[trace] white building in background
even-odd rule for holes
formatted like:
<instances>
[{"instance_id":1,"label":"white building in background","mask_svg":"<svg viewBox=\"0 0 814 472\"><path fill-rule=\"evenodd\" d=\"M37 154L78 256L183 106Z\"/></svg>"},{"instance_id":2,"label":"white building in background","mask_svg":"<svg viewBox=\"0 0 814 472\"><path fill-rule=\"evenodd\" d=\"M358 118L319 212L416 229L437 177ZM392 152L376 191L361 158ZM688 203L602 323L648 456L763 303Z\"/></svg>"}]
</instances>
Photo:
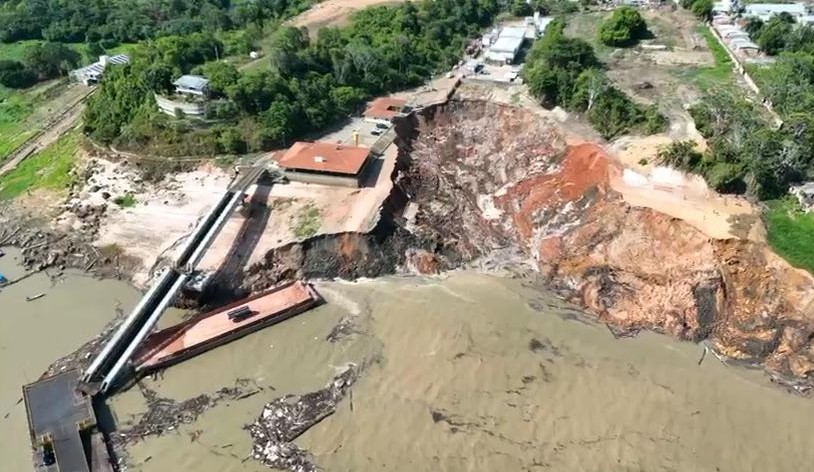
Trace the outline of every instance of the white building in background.
<instances>
[{"instance_id":1,"label":"white building in background","mask_svg":"<svg viewBox=\"0 0 814 472\"><path fill-rule=\"evenodd\" d=\"M796 21L801 22L804 17L808 15L808 11L806 5L802 3L789 3L785 4L779 3L754 3L745 5L743 13L743 17L757 17L764 21L767 21L774 16L784 13L789 13Z\"/></svg>"},{"instance_id":2,"label":"white building in background","mask_svg":"<svg viewBox=\"0 0 814 472\"><path fill-rule=\"evenodd\" d=\"M112 56L104 55L100 56L98 61L92 64L70 72L69 76L86 85L90 85L97 84L101 79L107 66L112 64L117 65L126 64L130 62L130 58L125 53Z\"/></svg>"}]
</instances>

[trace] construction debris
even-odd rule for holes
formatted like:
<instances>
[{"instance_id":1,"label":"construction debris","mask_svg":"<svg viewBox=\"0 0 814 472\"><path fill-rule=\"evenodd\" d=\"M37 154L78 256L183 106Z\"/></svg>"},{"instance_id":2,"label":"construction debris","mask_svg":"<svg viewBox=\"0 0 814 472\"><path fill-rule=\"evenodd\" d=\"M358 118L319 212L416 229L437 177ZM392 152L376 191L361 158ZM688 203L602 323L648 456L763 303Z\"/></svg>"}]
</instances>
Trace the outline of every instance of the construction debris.
<instances>
[{"instance_id":1,"label":"construction debris","mask_svg":"<svg viewBox=\"0 0 814 472\"><path fill-rule=\"evenodd\" d=\"M292 441L325 418L335 412L337 404L343 399L357 378L357 369L355 365L350 365L322 390L302 395L288 395L274 400L266 405L258 419L253 423L246 426L254 441L252 457L269 467L294 472L312 472L320 470L313 462L308 452L292 443Z\"/></svg>"}]
</instances>

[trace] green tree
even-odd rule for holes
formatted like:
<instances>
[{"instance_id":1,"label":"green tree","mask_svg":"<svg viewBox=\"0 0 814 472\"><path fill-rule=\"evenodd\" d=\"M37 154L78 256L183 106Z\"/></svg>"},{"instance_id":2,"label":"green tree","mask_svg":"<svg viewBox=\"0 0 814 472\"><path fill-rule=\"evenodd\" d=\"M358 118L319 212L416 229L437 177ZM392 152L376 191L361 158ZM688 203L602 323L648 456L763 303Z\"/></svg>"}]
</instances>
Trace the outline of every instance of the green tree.
<instances>
[{"instance_id":1,"label":"green tree","mask_svg":"<svg viewBox=\"0 0 814 472\"><path fill-rule=\"evenodd\" d=\"M692 4L690 8L691 12L696 16L702 19L707 19L711 17L713 6L713 0L695 0Z\"/></svg>"},{"instance_id":2,"label":"green tree","mask_svg":"<svg viewBox=\"0 0 814 472\"><path fill-rule=\"evenodd\" d=\"M750 17L746 19L744 27L744 31L748 33L751 38L755 38L759 35L760 31L764 25L764 23L762 19L758 17Z\"/></svg>"},{"instance_id":3,"label":"green tree","mask_svg":"<svg viewBox=\"0 0 814 472\"><path fill-rule=\"evenodd\" d=\"M673 142L668 145L661 147L658 151L657 156L659 163L685 170L690 170L695 169L701 162L702 154L696 150L697 144L693 141L688 140L686 141L679 141Z\"/></svg>"},{"instance_id":4,"label":"green tree","mask_svg":"<svg viewBox=\"0 0 814 472\"><path fill-rule=\"evenodd\" d=\"M300 53L306 50L309 45L309 39L307 31L300 28L287 26L278 29L273 35L269 43L268 54L272 69L284 75L291 75L301 70L303 63L300 57Z\"/></svg>"},{"instance_id":5,"label":"green tree","mask_svg":"<svg viewBox=\"0 0 814 472\"><path fill-rule=\"evenodd\" d=\"M240 74L236 67L230 63L221 61L207 63L195 69L194 72L198 73L206 77L210 82L210 89L212 93L217 96L225 96L227 90L237 84Z\"/></svg>"},{"instance_id":6,"label":"green tree","mask_svg":"<svg viewBox=\"0 0 814 472\"><path fill-rule=\"evenodd\" d=\"M26 88L36 83L37 79L36 74L21 63L17 61L5 60L0 60L0 84L6 87L13 88Z\"/></svg>"},{"instance_id":7,"label":"green tree","mask_svg":"<svg viewBox=\"0 0 814 472\"><path fill-rule=\"evenodd\" d=\"M783 20L780 16L776 16L771 19L761 28L760 32L755 41L763 52L770 55L776 55L786 47L788 39L791 37L793 25Z\"/></svg>"},{"instance_id":8,"label":"green tree","mask_svg":"<svg viewBox=\"0 0 814 472\"><path fill-rule=\"evenodd\" d=\"M618 47L630 46L648 35L647 24L636 8L628 6L623 6L618 8L607 18L601 24L599 30L599 40L606 45Z\"/></svg>"},{"instance_id":9,"label":"green tree","mask_svg":"<svg viewBox=\"0 0 814 472\"><path fill-rule=\"evenodd\" d=\"M522 17L530 15L533 13L532 6L525 0L514 0L511 5L510 12L515 16Z\"/></svg>"},{"instance_id":10,"label":"green tree","mask_svg":"<svg viewBox=\"0 0 814 472\"><path fill-rule=\"evenodd\" d=\"M23 52L23 63L41 79L50 79L65 75L80 63L81 57L79 53L67 46L60 43L47 42L29 45Z\"/></svg>"}]
</instances>

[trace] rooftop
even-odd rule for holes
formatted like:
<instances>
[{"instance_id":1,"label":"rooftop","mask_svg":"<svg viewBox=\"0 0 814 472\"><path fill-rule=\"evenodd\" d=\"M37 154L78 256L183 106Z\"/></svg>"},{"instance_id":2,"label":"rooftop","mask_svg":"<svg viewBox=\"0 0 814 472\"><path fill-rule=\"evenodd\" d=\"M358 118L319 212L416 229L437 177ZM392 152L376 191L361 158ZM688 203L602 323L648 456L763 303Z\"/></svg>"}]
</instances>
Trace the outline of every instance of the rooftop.
<instances>
[{"instance_id":1,"label":"rooftop","mask_svg":"<svg viewBox=\"0 0 814 472\"><path fill-rule=\"evenodd\" d=\"M296 142L279 160L279 165L285 169L315 171L351 175L358 175L370 155L370 149L366 148L317 142Z\"/></svg>"},{"instance_id":2,"label":"rooftop","mask_svg":"<svg viewBox=\"0 0 814 472\"><path fill-rule=\"evenodd\" d=\"M70 73L73 75L96 76L100 76L103 72L108 64L126 64L130 62L130 58L125 53L112 56L106 56L100 57L100 60L92 64L75 70Z\"/></svg>"},{"instance_id":3,"label":"rooftop","mask_svg":"<svg viewBox=\"0 0 814 472\"><path fill-rule=\"evenodd\" d=\"M524 37L506 37L501 35L495 43L491 46L490 51L494 52L503 53L510 53L515 54L520 48L524 40Z\"/></svg>"},{"instance_id":4,"label":"rooftop","mask_svg":"<svg viewBox=\"0 0 814 472\"><path fill-rule=\"evenodd\" d=\"M499 38L524 38L526 34L526 27L504 27L499 34Z\"/></svg>"},{"instance_id":5,"label":"rooftop","mask_svg":"<svg viewBox=\"0 0 814 472\"><path fill-rule=\"evenodd\" d=\"M754 3L745 5L745 12L747 15L778 14L784 12L800 15L804 15L807 13L805 4L801 3L789 3L785 4L779 3Z\"/></svg>"},{"instance_id":6,"label":"rooftop","mask_svg":"<svg viewBox=\"0 0 814 472\"><path fill-rule=\"evenodd\" d=\"M209 80L202 76L196 75L183 75L176 80L172 83L177 87L194 90L203 90L209 85Z\"/></svg>"},{"instance_id":7,"label":"rooftop","mask_svg":"<svg viewBox=\"0 0 814 472\"><path fill-rule=\"evenodd\" d=\"M387 97L379 97L369 103L364 113L364 117L375 118L390 119L400 114L406 105L406 100L397 98Z\"/></svg>"}]
</instances>

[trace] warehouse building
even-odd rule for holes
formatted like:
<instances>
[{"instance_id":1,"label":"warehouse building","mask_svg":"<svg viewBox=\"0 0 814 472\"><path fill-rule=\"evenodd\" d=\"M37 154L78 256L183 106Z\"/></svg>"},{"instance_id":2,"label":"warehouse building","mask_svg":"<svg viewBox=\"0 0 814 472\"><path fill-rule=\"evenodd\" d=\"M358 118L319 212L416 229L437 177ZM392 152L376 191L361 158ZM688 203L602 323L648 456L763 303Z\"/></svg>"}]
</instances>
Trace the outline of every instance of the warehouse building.
<instances>
[{"instance_id":1,"label":"warehouse building","mask_svg":"<svg viewBox=\"0 0 814 472\"><path fill-rule=\"evenodd\" d=\"M278 164L284 172L285 177L291 181L349 187L360 187L362 178L370 159L370 148L318 142L297 142L279 159Z\"/></svg>"},{"instance_id":2,"label":"warehouse building","mask_svg":"<svg viewBox=\"0 0 814 472\"><path fill-rule=\"evenodd\" d=\"M526 39L526 28L522 27L504 27L500 32L496 40L489 48L486 54L486 59L492 62L497 62L507 64L514 64Z\"/></svg>"},{"instance_id":3,"label":"warehouse building","mask_svg":"<svg viewBox=\"0 0 814 472\"><path fill-rule=\"evenodd\" d=\"M774 16L783 13L788 13L798 22L802 21L804 17L808 14L806 5L802 3L754 3L745 5L743 15L745 17L757 17L764 21L767 21Z\"/></svg>"}]
</instances>

